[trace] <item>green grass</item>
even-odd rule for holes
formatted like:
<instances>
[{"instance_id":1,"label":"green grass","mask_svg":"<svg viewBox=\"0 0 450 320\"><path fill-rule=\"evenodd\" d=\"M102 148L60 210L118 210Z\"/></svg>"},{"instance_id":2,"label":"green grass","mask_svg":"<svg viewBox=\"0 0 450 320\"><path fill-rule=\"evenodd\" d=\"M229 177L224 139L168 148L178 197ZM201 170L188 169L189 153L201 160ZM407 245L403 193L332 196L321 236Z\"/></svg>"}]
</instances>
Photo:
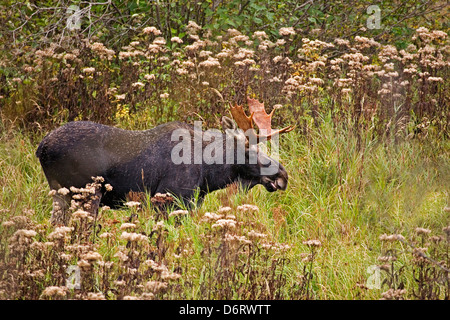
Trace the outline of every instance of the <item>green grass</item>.
<instances>
[{"instance_id":1,"label":"green grass","mask_svg":"<svg viewBox=\"0 0 450 320\"><path fill-rule=\"evenodd\" d=\"M293 133L282 136L280 158L289 174L289 185L285 192L268 193L259 185L247 193L240 192L228 194L226 189L207 195L203 205L178 223L172 218L165 222L167 233L164 239L168 251L176 252L180 247L193 251L184 265L189 265L193 271L185 270L181 282L185 285L182 297L198 299L208 298L200 288L207 285L208 270L212 267L202 252L205 248L204 235L212 232L211 227L201 222L205 212L214 211L226 204L235 207L244 203L256 204L260 209L258 213L240 214L238 218L243 222L240 232L248 232L250 227L265 232L273 242L286 243L292 247L284 254L291 260L281 270L290 285L296 283L303 271L302 254L310 252L303 242L310 239L320 240L322 244L317 250L312 268L311 299L378 299L387 288L375 289L365 289L358 286L365 284L370 275L367 271L368 267L380 264L378 257L382 255L386 247L379 238L381 234L402 234L407 240L412 238L416 227L429 228L435 235L442 234L442 228L450 225L450 214L444 208L449 206L450 166L450 145L449 141L410 139L396 144L373 140L369 132L358 139L347 130L334 128L329 121L323 120L319 128L310 128L308 137ZM51 201L47 194L49 190L39 163L34 154L40 137L32 139L17 131L5 130L0 135L0 223L31 209L35 212L28 216L37 224L49 225ZM407 291L412 292L413 285L409 248L401 244L403 251L399 252L397 266L407 266L403 276ZM104 228L117 231L118 227L107 223L115 219L123 223L130 214L130 208L106 213L102 216ZM139 215L140 229L149 234L156 223L151 210L145 210ZM0 226L0 247L6 252L8 238L11 234L6 227ZM115 247L106 245L106 239L98 240L99 252L113 256ZM234 293L233 298L241 298L240 294ZM124 243L116 239L115 245ZM253 260L257 265L261 260Z\"/></svg>"}]
</instances>

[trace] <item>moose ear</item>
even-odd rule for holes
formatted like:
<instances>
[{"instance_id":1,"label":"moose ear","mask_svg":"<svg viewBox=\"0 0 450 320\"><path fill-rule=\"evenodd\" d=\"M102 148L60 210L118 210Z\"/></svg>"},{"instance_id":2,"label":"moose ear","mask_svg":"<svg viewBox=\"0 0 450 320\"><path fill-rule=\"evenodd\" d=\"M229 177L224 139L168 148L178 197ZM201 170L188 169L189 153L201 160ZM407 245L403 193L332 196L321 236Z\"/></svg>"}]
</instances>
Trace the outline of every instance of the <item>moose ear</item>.
<instances>
[{"instance_id":1,"label":"moose ear","mask_svg":"<svg viewBox=\"0 0 450 320\"><path fill-rule=\"evenodd\" d=\"M222 119L222 126L225 131L227 129L234 130L236 129L236 125L234 121L228 117L227 116L223 116Z\"/></svg>"}]
</instances>

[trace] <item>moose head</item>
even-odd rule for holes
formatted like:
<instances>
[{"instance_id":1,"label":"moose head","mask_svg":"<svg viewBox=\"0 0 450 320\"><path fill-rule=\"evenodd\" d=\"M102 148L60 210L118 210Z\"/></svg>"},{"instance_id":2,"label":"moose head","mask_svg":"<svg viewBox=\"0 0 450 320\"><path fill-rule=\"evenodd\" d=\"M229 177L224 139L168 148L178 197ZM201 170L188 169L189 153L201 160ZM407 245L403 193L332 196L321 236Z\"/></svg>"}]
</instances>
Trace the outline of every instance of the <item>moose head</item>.
<instances>
[{"instance_id":1,"label":"moose head","mask_svg":"<svg viewBox=\"0 0 450 320\"><path fill-rule=\"evenodd\" d=\"M278 138L280 134L292 131L296 127L288 126L279 130L272 130L271 125L272 119L275 109L268 115L265 110L264 104L255 99L247 98L248 105L251 115L247 116L242 106L236 105L230 107L231 114L237 125L229 118L225 116L222 119L222 125L228 135L233 135L237 141L245 141L245 164L241 164L238 168L240 180L245 186L252 187L258 184L262 184L268 192L273 192L277 190L285 190L287 186L288 176L287 172L279 162L265 154L258 145L259 142L265 142L271 140L273 136ZM256 132L253 123L258 127L259 133Z\"/></svg>"}]
</instances>

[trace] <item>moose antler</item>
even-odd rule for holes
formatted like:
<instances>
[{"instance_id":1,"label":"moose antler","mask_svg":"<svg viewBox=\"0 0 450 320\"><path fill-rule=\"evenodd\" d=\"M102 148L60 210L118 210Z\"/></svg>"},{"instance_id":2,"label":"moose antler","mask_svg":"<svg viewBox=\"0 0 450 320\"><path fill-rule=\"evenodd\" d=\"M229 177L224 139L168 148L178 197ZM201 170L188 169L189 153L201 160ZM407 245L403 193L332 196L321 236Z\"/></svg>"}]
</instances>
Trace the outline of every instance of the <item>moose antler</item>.
<instances>
[{"instance_id":1,"label":"moose antler","mask_svg":"<svg viewBox=\"0 0 450 320\"><path fill-rule=\"evenodd\" d=\"M275 109L269 114L267 114L264 107L264 103L260 103L259 101L255 99L247 98L247 100L251 114L250 116L247 116L242 106L235 105L235 106L230 108L231 113L239 128L245 132L249 129L252 135L256 136L257 141L262 140L269 140L275 135L292 131L296 126L289 126L282 129L276 130L272 130L271 125L271 120L274 113ZM266 133L265 135L261 135L257 134L253 126L253 120L260 131Z\"/></svg>"}]
</instances>

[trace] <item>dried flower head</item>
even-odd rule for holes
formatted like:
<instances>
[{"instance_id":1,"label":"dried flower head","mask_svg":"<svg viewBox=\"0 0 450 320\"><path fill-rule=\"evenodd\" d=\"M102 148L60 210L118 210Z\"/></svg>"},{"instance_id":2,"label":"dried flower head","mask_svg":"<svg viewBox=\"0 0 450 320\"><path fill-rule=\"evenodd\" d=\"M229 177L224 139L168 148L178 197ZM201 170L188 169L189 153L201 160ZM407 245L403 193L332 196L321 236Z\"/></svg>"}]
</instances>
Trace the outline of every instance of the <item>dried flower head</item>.
<instances>
[{"instance_id":1,"label":"dried flower head","mask_svg":"<svg viewBox=\"0 0 450 320\"><path fill-rule=\"evenodd\" d=\"M172 37L171 40L171 42L179 43L183 43L183 40L181 38L177 37Z\"/></svg>"},{"instance_id":2,"label":"dried flower head","mask_svg":"<svg viewBox=\"0 0 450 320\"><path fill-rule=\"evenodd\" d=\"M416 234L419 235L426 235L432 232L431 231L431 230L419 227L415 229Z\"/></svg>"},{"instance_id":3,"label":"dried flower head","mask_svg":"<svg viewBox=\"0 0 450 320\"><path fill-rule=\"evenodd\" d=\"M142 204L140 202L134 201L129 201L125 203L125 206L132 208L134 207L138 207Z\"/></svg>"},{"instance_id":4,"label":"dried flower head","mask_svg":"<svg viewBox=\"0 0 450 320\"><path fill-rule=\"evenodd\" d=\"M309 247L320 247L322 245L321 241L317 240L305 240L307 241L303 241L303 244L308 246Z\"/></svg>"},{"instance_id":5,"label":"dried flower head","mask_svg":"<svg viewBox=\"0 0 450 320\"><path fill-rule=\"evenodd\" d=\"M50 286L44 289L41 295L41 297L65 297L67 288L66 287Z\"/></svg>"},{"instance_id":6,"label":"dried flower head","mask_svg":"<svg viewBox=\"0 0 450 320\"><path fill-rule=\"evenodd\" d=\"M293 27L283 27L279 29L279 33L282 37L283 36L295 35L295 32Z\"/></svg>"},{"instance_id":7,"label":"dried flower head","mask_svg":"<svg viewBox=\"0 0 450 320\"><path fill-rule=\"evenodd\" d=\"M153 26L149 26L151 27L146 27L141 31L145 34L161 35L161 31L155 27Z\"/></svg>"}]
</instances>

